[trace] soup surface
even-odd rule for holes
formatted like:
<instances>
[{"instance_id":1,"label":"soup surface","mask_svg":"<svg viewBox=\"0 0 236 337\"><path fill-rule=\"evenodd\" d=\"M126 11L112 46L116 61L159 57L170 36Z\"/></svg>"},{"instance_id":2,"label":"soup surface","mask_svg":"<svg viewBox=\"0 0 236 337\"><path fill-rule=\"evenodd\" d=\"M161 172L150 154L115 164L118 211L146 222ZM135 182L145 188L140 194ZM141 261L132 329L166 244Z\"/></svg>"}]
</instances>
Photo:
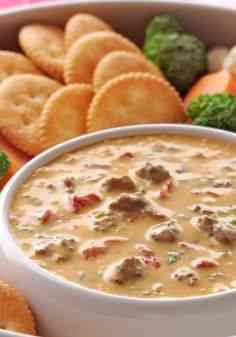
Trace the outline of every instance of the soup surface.
<instances>
[{"instance_id":1,"label":"soup surface","mask_svg":"<svg viewBox=\"0 0 236 337\"><path fill-rule=\"evenodd\" d=\"M13 203L9 216L14 234L23 250L31 259L50 272L84 286L115 294L139 297L178 297L207 294L226 290L236 286L236 188L236 148L231 144L214 140L178 135L161 135L159 136L141 136L107 141L64 155L51 163L37 170L20 188Z\"/></svg>"}]
</instances>

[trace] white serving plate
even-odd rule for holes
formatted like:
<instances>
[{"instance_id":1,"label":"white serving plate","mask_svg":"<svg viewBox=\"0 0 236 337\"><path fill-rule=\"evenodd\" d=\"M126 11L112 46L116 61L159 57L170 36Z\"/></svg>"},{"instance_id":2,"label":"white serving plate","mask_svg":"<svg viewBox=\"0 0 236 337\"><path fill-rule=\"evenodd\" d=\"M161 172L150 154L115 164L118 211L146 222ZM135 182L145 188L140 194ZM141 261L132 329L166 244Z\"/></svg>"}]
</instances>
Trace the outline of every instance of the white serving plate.
<instances>
[{"instance_id":1,"label":"white serving plate","mask_svg":"<svg viewBox=\"0 0 236 337\"><path fill-rule=\"evenodd\" d=\"M177 299L137 299L110 295L84 288L56 277L40 268L25 257L14 241L8 228L8 210L17 187L37 168L63 153L104 139L136 134L156 134L169 132L176 133L193 134L218 138L236 143L236 135L228 132L191 126L171 125L148 125L115 129L84 136L58 146L45 152L26 165L8 184L1 195L0 210L0 244L2 253L0 271L0 277L9 282L24 293L37 317L40 335L47 337L141 337L145 335L152 337L159 335L166 337L222 337L233 335L236 330L234 309L236 305L236 291L232 290L225 293L193 298ZM1 48L16 49L17 33L18 28L24 24L32 22L45 22L63 25L68 17L77 11L93 13L100 16L109 22L119 31L125 34L138 43L142 42L145 25L152 16L161 12L175 13L189 30L196 33L210 45L223 44L233 45L236 41L235 27L236 17L236 11L204 5L195 5L182 2L169 2L163 1L155 2L147 1L83 1L77 4L68 1L55 4L41 5L6 11L0 13L0 44Z\"/></svg>"}]
</instances>

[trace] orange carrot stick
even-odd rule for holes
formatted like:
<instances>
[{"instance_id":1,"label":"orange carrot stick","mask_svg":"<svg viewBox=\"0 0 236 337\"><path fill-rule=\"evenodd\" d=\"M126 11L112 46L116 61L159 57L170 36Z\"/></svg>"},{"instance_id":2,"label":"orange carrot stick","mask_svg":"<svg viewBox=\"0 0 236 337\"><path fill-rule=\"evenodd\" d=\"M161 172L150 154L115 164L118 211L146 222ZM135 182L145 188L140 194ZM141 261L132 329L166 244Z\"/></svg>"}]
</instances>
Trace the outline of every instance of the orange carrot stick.
<instances>
[{"instance_id":1,"label":"orange carrot stick","mask_svg":"<svg viewBox=\"0 0 236 337\"><path fill-rule=\"evenodd\" d=\"M0 135L0 151L4 152L7 156L10 162L10 167L6 176L0 178L0 190L13 174L15 174L17 170L21 168L30 158L21 152L16 149L10 144Z\"/></svg>"},{"instance_id":2,"label":"orange carrot stick","mask_svg":"<svg viewBox=\"0 0 236 337\"><path fill-rule=\"evenodd\" d=\"M236 96L236 79L228 72L224 70L219 72L203 76L190 90L184 100L185 109L187 109L192 100L198 97L198 96L206 94L211 95L213 94L226 92Z\"/></svg>"}]
</instances>

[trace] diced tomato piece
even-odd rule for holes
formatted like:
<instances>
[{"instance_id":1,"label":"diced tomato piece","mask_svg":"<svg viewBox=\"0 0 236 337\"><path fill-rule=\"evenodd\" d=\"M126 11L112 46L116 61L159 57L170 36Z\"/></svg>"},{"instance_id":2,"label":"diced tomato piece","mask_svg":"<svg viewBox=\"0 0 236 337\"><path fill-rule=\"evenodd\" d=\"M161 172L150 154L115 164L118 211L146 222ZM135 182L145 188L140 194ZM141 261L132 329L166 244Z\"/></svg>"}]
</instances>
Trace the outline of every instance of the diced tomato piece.
<instances>
[{"instance_id":1,"label":"diced tomato piece","mask_svg":"<svg viewBox=\"0 0 236 337\"><path fill-rule=\"evenodd\" d=\"M78 212L83 208L87 206L91 206L101 201L101 199L98 195L94 193L90 193L90 194L83 196L74 196L72 199L72 206L74 211L77 212Z\"/></svg>"},{"instance_id":2,"label":"diced tomato piece","mask_svg":"<svg viewBox=\"0 0 236 337\"><path fill-rule=\"evenodd\" d=\"M143 258L142 256L143 262L147 265L148 265L157 269L161 266L159 258L155 256L144 256Z\"/></svg>"},{"instance_id":3,"label":"diced tomato piece","mask_svg":"<svg viewBox=\"0 0 236 337\"><path fill-rule=\"evenodd\" d=\"M192 261L192 266L195 268L213 268L218 266L219 264L215 259L209 258L199 258Z\"/></svg>"},{"instance_id":4,"label":"diced tomato piece","mask_svg":"<svg viewBox=\"0 0 236 337\"><path fill-rule=\"evenodd\" d=\"M134 158L134 154L130 152L127 152L123 153L120 157L120 159L125 159L123 160L129 159L133 159Z\"/></svg>"},{"instance_id":5,"label":"diced tomato piece","mask_svg":"<svg viewBox=\"0 0 236 337\"><path fill-rule=\"evenodd\" d=\"M49 221L52 216L52 211L48 209L47 211L46 209L40 217L40 219L41 223L45 224Z\"/></svg>"}]
</instances>

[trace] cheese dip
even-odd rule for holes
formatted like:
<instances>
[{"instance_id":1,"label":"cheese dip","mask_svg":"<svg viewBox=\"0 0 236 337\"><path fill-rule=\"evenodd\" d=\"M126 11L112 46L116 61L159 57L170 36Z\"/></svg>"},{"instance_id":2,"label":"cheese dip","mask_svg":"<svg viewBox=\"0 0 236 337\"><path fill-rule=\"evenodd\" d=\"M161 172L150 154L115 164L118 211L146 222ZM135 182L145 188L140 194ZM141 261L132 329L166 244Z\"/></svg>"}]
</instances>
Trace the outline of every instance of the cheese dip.
<instances>
[{"instance_id":1,"label":"cheese dip","mask_svg":"<svg viewBox=\"0 0 236 337\"><path fill-rule=\"evenodd\" d=\"M138 136L106 141L68 153L40 168L19 188L9 214L12 232L25 254L42 267L59 276L83 286L114 294L136 297L175 297L198 296L223 291L236 286L236 188L236 148L229 143L197 137L169 134L156 136Z\"/></svg>"}]
</instances>

